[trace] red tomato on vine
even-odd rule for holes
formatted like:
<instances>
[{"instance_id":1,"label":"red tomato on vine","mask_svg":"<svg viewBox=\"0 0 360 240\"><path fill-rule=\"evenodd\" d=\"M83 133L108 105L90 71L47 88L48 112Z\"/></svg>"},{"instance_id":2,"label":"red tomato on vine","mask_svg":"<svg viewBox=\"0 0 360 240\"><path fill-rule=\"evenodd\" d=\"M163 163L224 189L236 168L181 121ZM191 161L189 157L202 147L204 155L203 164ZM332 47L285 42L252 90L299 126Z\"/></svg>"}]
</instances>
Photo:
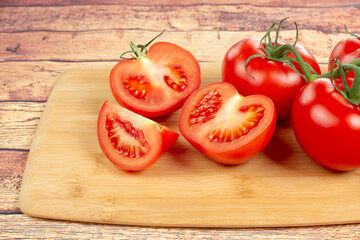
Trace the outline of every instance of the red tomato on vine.
<instances>
[{"instance_id":1,"label":"red tomato on vine","mask_svg":"<svg viewBox=\"0 0 360 240\"><path fill-rule=\"evenodd\" d=\"M222 66L222 80L234 85L241 95L261 94L270 97L274 103L277 112L278 120L287 120L290 116L292 103L300 89L305 85L307 81L303 75L304 73L297 60L300 56L313 73L320 73L319 65L313 55L305 48L295 42L291 47L291 45L278 42L279 29L287 27L282 25L285 19L278 23L274 23L262 39L254 38L248 38L241 41L232 46L225 55ZM276 37L274 41L271 40L270 33L277 25Z\"/></svg>"}]
</instances>

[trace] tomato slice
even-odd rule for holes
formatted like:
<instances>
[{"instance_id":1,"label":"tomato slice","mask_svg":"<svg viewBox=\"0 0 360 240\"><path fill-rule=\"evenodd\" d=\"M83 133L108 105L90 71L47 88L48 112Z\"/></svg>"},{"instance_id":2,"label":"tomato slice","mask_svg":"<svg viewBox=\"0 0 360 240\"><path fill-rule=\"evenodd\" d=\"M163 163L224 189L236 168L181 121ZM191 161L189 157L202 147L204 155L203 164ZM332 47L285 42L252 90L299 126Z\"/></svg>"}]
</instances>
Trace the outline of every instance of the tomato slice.
<instances>
[{"instance_id":1,"label":"tomato slice","mask_svg":"<svg viewBox=\"0 0 360 240\"><path fill-rule=\"evenodd\" d=\"M179 136L179 134L164 126L130 111L122 107L117 104L106 101L103 105L98 118L97 131L98 139L101 149L110 161L122 169L135 171L144 169L155 163L163 152L166 151L175 143Z\"/></svg>"},{"instance_id":2,"label":"tomato slice","mask_svg":"<svg viewBox=\"0 0 360 240\"><path fill-rule=\"evenodd\" d=\"M199 63L191 53L184 49L174 44L166 42L159 42L152 45L148 51L146 57L136 60L124 60L115 65L111 72L110 79L110 85L113 94L118 103L127 108L146 117L156 117L168 114L180 108L193 91L199 88L201 80Z\"/></svg>"},{"instance_id":3,"label":"tomato slice","mask_svg":"<svg viewBox=\"0 0 360 240\"><path fill-rule=\"evenodd\" d=\"M273 134L276 123L276 114L274 105L271 99L262 95L253 95L245 97L239 94L233 85L223 82L209 84L194 92L185 103L179 118L179 128L181 133L196 149L210 158L218 162L231 165L243 163L264 149L269 142Z\"/></svg>"}]
</instances>

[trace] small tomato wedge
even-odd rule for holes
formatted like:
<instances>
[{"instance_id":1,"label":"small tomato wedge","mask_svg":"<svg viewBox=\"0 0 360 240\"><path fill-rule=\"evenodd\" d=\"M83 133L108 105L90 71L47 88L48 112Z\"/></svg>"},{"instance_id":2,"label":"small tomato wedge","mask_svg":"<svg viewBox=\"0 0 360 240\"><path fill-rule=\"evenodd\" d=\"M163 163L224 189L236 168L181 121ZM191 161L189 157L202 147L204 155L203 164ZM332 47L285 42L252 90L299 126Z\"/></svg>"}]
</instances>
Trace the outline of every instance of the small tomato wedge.
<instances>
[{"instance_id":1,"label":"small tomato wedge","mask_svg":"<svg viewBox=\"0 0 360 240\"><path fill-rule=\"evenodd\" d=\"M177 45L167 42L159 42L152 45L146 53L143 53L133 45L132 48L136 50L137 58L122 61L113 67L110 77L110 85L113 94L118 103L132 111L147 117L159 117L170 113L180 108L193 91L199 88L201 80L199 63L191 53Z\"/></svg>"},{"instance_id":2,"label":"small tomato wedge","mask_svg":"<svg viewBox=\"0 0 360 240\"><path fill-rule=\"evenodd\" d=\"M181 133L188 142L199 151L208 157L220 163L224 164L233 165L243 163L264 149L269 142L273 134L276 123L276 114L274 105L271 99L262 95L253 95L245 97L239 94L233 85L223 82L209 84L194 92L185 103L181 111L179 119L179 128Z\"/></svg>"},{"instance_id":3,"label":"small tomato wedge","mask_svg":"<svg viewBox=\"0 0 360 240\"><path fill-rule=\"evenodd\" d=\"M103 105L98 117L97 130L98 140L101 148L104 153L111 162L121 168L127 170L136 171L144 169L155 163L163 152L166 151L175 143L179 136L180 135L170 129L140 115L132 112L122 107L117 104L106 101Z\"/></svg>"}]
</instances>

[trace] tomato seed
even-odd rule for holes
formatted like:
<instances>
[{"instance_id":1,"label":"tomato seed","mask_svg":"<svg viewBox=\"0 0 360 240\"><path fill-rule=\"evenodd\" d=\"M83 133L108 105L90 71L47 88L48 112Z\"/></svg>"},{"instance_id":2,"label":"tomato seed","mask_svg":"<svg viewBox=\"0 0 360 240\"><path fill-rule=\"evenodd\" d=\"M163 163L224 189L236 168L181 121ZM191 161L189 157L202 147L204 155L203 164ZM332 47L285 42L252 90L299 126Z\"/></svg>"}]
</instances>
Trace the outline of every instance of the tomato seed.
<instances>
[{"instance_id":1,"label":"tomato seed","mask_svg":"<svg viewBox=\"0 0 360 240\"><path fill-rule=\"evenodd\" d=\"M166 84L175 91L180 92L182 92L187 86L187 78L184 72L180 66L174 66L169 68L173 76L171 77L167 75L166 74L163 78Z\"/></svg>"},{"instance_id":2,"label":"tomato seed","mask_svg":"<svg viewBox=\"0 0 360 240\"><path fill-rule=\"evenodd\" d=\"M149 146L143 134L142 130L138 129L133 126L131 122L126 121L122 121L118 115L112 113L107 115L106 122L106 129L109 140L114 147L117 151L117 152L125 157L138 158L144 155L149 150ZM129 136L133 138L138 142L138 146L131 145L127 144Z\"/></svg>"},{"instance_id":3,"label":"tomato seed","mask_svg":"<svg viewBox=\"0 0 360 240\"><path fill-rule=\"evenodd\" d=\"M124 87L128 90L128 92L136 98L141 99L145 99L150 89L150 85L148 81L145 77L146 76L137 76L133 77L128 77L124 79L122 83L123 83Z\"/></svg>"},{"instance_id":4,"label":"tomato seed","mask_svg":"<svg viewBox=\"0 0 360 240\"><path fill-rule=\"evenodd\" d=\"M221 106L223 101L219 92L217 91L211 90L206 93L203 96L195 105L195 107L190 113L190 117L189 121L190 125L192 125L200 123L205 123L214 118L216 114L219 110Z\"/></svg>"}]
</instances>

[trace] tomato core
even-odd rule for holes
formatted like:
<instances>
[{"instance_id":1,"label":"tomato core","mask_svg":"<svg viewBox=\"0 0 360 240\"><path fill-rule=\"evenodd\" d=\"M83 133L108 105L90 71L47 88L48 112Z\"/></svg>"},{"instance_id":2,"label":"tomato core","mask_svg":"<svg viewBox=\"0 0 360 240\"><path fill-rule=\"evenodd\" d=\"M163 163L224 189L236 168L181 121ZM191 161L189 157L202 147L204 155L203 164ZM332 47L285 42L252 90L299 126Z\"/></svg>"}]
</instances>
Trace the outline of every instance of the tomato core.
<instances>
[{"instance_id":1,"label":"tomato core","mask_svg":"<svg viewBox=\"0 0 360 240\"><path fill-rule=\"evenodd\" d=\"M262 105L250 105L246 106L243 106L238 110L244 114L248 114L245 121L238 125L232 126L232 129L226 128L218 127L211 131L207 136L211 142L215 142L222 143L231 142L238 139L243 136L247 135L251 130L258 126L260 122L263 118L265 109Z\"/></svg>"},{"instance_id":2,"label":"tomato core","mask_svg":"<svg viewBox=\"0 0 360 240\"><path fill-rule=\"evenodd\" d=\"M136 128L128 121L122 121L118 115L114 113L111 113L106 116L106 128L107 136L109 140L113 146L118 152L120 154L125 157L135 158L139 158L146 154L149 150L149 146L145 138L142 130Z\"/></svg>"}]
</instances>

